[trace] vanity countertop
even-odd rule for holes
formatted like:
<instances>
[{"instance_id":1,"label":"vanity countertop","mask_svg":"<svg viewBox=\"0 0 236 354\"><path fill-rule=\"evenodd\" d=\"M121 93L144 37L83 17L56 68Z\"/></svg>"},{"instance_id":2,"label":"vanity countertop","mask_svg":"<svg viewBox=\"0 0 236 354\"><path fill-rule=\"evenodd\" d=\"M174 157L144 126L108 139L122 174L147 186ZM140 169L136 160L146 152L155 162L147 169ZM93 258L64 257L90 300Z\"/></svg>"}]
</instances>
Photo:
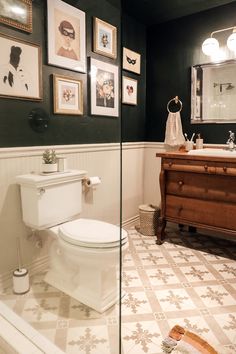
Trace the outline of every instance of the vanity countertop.
<instances>
[{"instance_id":1,"label":"vanity countertop","mask_svg":"<svg viewBox=\"0 0 236 354\"><path fill-rule=\"evenodd\" d=\"M188 151L182 150L178 150L174 151L169 151L156 153L156 157L166 158L183 159L195 161L201 160L202 161L206 161L225 162L229 162L236 163L236 154L233 154L235 155L231 157L229 156L224 156L204 155L198 155L196 154L192 155L187 152Z\"/></svg>"}]
</instances>

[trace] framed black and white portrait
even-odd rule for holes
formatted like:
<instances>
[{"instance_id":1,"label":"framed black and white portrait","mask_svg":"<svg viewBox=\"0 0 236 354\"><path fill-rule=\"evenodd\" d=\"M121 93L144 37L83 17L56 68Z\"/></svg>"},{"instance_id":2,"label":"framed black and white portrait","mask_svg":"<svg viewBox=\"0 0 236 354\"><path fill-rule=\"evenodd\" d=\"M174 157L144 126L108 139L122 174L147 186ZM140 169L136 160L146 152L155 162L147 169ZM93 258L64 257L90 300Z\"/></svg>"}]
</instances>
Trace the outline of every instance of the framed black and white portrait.
<instances>
[{"instance_id":1,"label":"framed black and white portrait","mask_svg":"<svg viewBox=\"0 0 236 354\"><path fill-rule=\"evenodd\" d=\"M0 35L0 45L1 49L0 62L0 96L8 98L13 98L31 100L42 100L42 72L41 49L38 45L1 34Z\"/></svg>"}]
</instances>

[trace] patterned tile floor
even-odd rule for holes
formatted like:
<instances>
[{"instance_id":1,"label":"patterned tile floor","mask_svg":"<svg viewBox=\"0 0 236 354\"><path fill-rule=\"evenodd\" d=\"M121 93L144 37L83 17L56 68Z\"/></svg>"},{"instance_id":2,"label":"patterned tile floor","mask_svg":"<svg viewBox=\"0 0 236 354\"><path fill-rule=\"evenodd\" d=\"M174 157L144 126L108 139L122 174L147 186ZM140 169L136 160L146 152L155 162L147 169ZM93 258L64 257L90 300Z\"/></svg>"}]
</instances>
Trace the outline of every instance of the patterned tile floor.
<instances>
[{"instance_id":1,"label":"patterned tile floor","mask_svg":"<svg viewBox=\"0 0 236 354\"><path fill-rule=\"evenodd\" d=\"M198 234L190 234L168 226L168 237L165 243L160 246L156 245L154 237L142 235L133 228L129 230L129 250L124 260L122 277L124 294L122 301L122 354L162 354L161 343L168 333L171 327L178 324L200 335L216 348L220 354L236 354L236 244L228 241ZM40 332L52 341L66 353L71 354L79 353L90 354L119 354L119 311L118 304L101 315L54 288L43 282L44 273L31 277L31 289L29 293L21 296L12 294L12 288L6 288L0 298L3 302Z\"/></svg>"}]
</instances>

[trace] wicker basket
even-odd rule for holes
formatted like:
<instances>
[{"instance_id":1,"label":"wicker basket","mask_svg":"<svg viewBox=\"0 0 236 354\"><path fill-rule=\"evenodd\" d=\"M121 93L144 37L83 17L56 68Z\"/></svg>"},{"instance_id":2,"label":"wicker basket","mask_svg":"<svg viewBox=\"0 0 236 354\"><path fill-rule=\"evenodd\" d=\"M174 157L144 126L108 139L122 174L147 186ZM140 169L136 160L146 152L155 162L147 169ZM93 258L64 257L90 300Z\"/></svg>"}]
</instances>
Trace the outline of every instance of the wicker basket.
<instances>
[{"instance_id":1,"label":"wicker basket","mask_svg":"<svg viewBox=\"0 0 236 354\"><path fill-rule=\"evenodd\" d=\"M144 235L156 235L158 222L158 218L160 217L160 208L156 206L149 204L151 205L140 205L139 208L140 225L140 229L139 232Z\"/></svg>"}]
</instances>

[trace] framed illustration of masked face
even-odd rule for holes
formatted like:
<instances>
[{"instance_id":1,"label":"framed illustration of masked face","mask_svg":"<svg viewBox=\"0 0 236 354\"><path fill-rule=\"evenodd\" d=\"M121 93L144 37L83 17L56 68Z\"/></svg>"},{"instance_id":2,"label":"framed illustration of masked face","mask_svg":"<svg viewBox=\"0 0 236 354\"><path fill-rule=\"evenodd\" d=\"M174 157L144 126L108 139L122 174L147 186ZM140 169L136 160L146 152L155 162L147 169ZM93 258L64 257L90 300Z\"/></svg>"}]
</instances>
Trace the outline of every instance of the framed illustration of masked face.
<instances>
[{"instance_id":1,"label":"framed illustration of masked face","mask_svg":"<svg viewBox=\"0 0 236 354\"><path fill-rule=\"evenodd\" d=\"M123 48L123 69L133 72L137 74L140 74L141 56L140 54L133 51L124 47Z\"/></svg>"},{"instance_id":2,"label":"framed illustration of masked face","mask_svg":"<svg viewBox=\"0 0 236 354\"><path fill-rule=\"evenodd\" d=\"M85 21L85 13L77 8L70 5L60 0L47 0L48 20L48 63L57 66L84 73L86 72L86 44Z\"/></svg>"}]
</instances>

